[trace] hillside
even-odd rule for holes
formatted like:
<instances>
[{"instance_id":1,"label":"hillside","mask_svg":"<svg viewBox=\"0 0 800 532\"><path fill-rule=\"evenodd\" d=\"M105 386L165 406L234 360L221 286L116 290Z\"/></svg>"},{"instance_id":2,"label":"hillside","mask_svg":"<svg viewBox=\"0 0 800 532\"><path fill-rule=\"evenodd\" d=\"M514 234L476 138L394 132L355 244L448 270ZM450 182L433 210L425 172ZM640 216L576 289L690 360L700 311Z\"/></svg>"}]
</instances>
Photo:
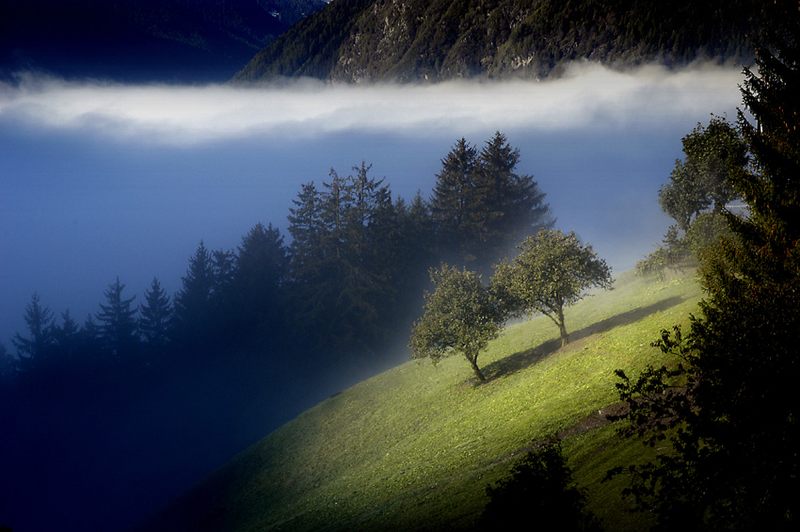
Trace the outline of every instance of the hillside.
<instances>
[{"instance_id":1,"label":"hillside","mask_svg":"<svg viewBox=\"0 0 800 532\"><path fill-rule=\"evenodd\" d=\"M31 70L66 77L113 79L117 81L225 81L258 51L299 20L324 6L324 0L73 0L68 2L0 0L0 78Z\"/></svg>"},{"instance_id":2,"label":"hillside","mask_svg":"<svg viewBox=\"0 0 800 532\"><path fill-rule=\"evenodd\" d=\"M635 372L649 363L661 363L664 355L649 345L661 328L684 322L696 306L701 292L692 276L677 277L664 282L646 281L623 274L613 291L594 294L570 309L566 315L573 342L559 350L558 331L544 316L509 326L478 360L490 381L477 387L467 362L454 356L435 367L428 363L409 362L353 386L310 409L248 449L149 524L147 530L297 530L432 529L469 527L485 503L485 486L504 476L533 440L556 432L564 438L564 448L580 486L588 491L590 507L600 515L608 529L625 530L641 524L642 517L623 512L620 480L604 485L599 482L609 467L635 459L642 451L638 444L620 442L600 411L616 404L614 369L621 368Z\"/></svg>"},{"instance_id":3,"label":"hillside","mask_svg":"<svg viewBox=\"0 0 800 532\"><path fill-rule=\"evenodd\" d=\"M346 82L439 80L470 77L503 78L511 77L538 78L547 76L567 61L587 59L615 65L630 65L651 61L680 66L696 59L745 61L749 56L745 35L758 26L760 4L757 0L723 0L662 2L647 0L350 0L330 3L326 8L298 24L260 52L235 76L237 81L255 81L281 76L306 76Z\"/></svg>"}]
</instances>

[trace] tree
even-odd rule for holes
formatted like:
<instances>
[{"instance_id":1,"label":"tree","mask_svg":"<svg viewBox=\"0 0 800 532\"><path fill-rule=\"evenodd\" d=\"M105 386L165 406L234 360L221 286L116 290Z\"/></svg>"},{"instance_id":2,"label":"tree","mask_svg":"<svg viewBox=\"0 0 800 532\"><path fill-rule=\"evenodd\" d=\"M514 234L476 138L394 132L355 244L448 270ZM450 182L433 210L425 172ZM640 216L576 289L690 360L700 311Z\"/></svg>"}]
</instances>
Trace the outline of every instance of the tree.
<instances>
[{"instance_id":1,"label":"tree","mask_svg":"<svg viewBox=\"0 0 800 532\"><path fill-rule=\"evenodd\" d=\"M429 358L435 362L445 357L460 353L466 358L478 379L483 382L487 380L477 364L478 355L487 346L488 341L496 337L504 318L499 306L490 293L481 283L480 277L477 273L443 264L440 268L430 270L431 279L435 286L434 291L425 295L425 304L423 314L414 325L411 336L410 345L413 358Z\"/></svg>"},{"instance_id":2,"label":"tree","mask_svg":"<svg viewBox=\"0 0 800 532\"><path fill-rule=\"evenodd\" d=\"M681 140L686 161L677 160L669 182L659 190L659 202L663 210L674 218L682 231L687 231L693 219L705 209L712 207L714 211L719 212L737 196L732 186L732 180L742 173L748 162L747 148L738 129L719 117L713 117L706 126L699 124Z\"/></svg>"},{"instance_id":3,"label":"tree","mask_svg":"<svg viewBox=\"0 0 800 532\"><path fill-rule=\"evenodd\" d=\"M241 326L247 334L252 334L259 328L265 328L274 333L280 331L280 321L286 304L285 287L288 277L288 260L286 248L280 231L270 224L266 228L258 222L243 238L238 250L236 273L234 282L237 303L240 307L237 311L240 317Z\"/></svg>"},{"instance_id":4,"label":"tree","mask_svg":"<svg viewBox=\"0 0 800 532\"><path fill-rule=\"evenodd\" d=\"M165 347L169 341L170 330L173 320L173 312L169 297L158 280L154 277L149 288L145 293L145 304L140 306L139 330L149 348L161 349Z\"/></svg>"},{"instance_id":5,"label":"tree","mask_svg":"<svg viewBox=\"0 0 800 532\"><path fill-rule=\"evenodd\" d=\"M511 146L504 135L498 131L485 145L480 154L475 179L475 206L472 212L473 219L480 227L480 240L484 250L481 256L488 261L487 265L499 258L524 236L552 226L548 205L544 201L545 194L540 191L532 176L519 174L515 171L520 159L519 150Z\"/></svg>"},{"instance_id":6,"label":"tree","mask_svg":"<svg viewBox=\"0 0 800 532\"><path fill-rule=\"evenodd\" d=\"M484 510L479 521L479 529L488 531L503 530L518 530L524 528L521 524L533 521L550 524L558 524L557 529L575 531L600 531L601 527L595 516L585 508L586 501L583 493L576 487L570 470L562 453L560 442L554 439L549 441L542 442L538 448L528 453L526 457L515 465L509 477L502 479L493 487L487 486L486 491L489 501Z\"/></svg>"},{"instance_id":7,"label":"tree","mask_svg":"<svg viewBox=\"0 0 800 532\"><path fill-rule=\"evenodd\" d=\"M436 180L431 199L431 219L435 225L440 246L450 248L468 261L474 260L480 241L476 216L471 212L475 190L475 174L477 167L477 150L461 137L442 161L442 169L436 176Z\"/></svg>"},{"instance_id":8,"label":"tree","mask_svg":"<svg viewBox=\"0 0 800 532\"><path fill-rule=\"evenodd\" d=\"M438 174L431 201L432 220L443 255L455 255L455 259L479 269L486 269L524 235L552 225L548 206L544 201L545 196L531 176L516 174L516 168L520 159L519 150L511 146L503 134L497 131L480 152L461 138L442 161L442 169Z\"/></svg>"},{"instance_id":9,"label":"tree","mask_svg":"<svg viewBox=\"0 0 800 532\"><path fill-rule=\"evenodd\" d=\"M510 262L504 261L498 265L492 280L492 288L513 315L540 312L552 320L559 328L562 347L569 342L564 316L564 307L575 303L584 297L586 290L592 287L611 288L611 271L603 259L599 258L589 245L583 246L574 232L565 234L557 230L543 230L532 236L528 236L519 246L519 255Z\"/></svg>"},{"instance_id":10,"label":"tree","mask_svg":"<svg viewBox=\"0 0 800 532\"><path fill-rule=\"evenodd\" d=\"M189 266L186 273L182 278L182 286L174 298L176 334L181 342L187 345L196 346L200 345L209 337L210 333L212 312L211 297L214 284L214 273L211 255L201 240L189 262Z\"/></svg>"},{"instance_id":11,"label":"tree","mask_svg":"<svg viewBox=\"0 0 800 532\"><path fill-rule=\"evenodd\" d=\"M111 354L120 357L131 353L138 343L137 332L136 308L132 306L135 296L126 299L122 296L125 286L117 279L109 286L104 293L106 300L106 304L100 304L100 311L96 316L99 323L100 339Z\"/></svg>"},{"instance_id":12,"label":"tree","mask_svg":"<svg viewBox=\"0 0 800 532\"><path fill-rule=\"evenodd\" d=\"M384 337L390 322L386 319L395 299L395 276L400 274L396 259L399 223L388 186L382 180L369 177L370 166L363 163L353 168L355 174L343 177L331 170L329 181L323 183L324 190L320 193L313 184L303 186L289 217L289 230L294 238L290 248L291 266L291 283L298 323L314 331L314 337L328 350L367 351Z\"/></svg>"},{"instance_id":13,"label":"tree","mask_svg":"<svg viewBox=\"0 0 800 532\"><path fill-rule=\"evenodd\" d=\"M619 371L618 389L630 408L623 435L642 437L647 445L659 441L661 450L652 461L623 468L631 477L630 491L641 508L655 514L662 529L668 529L787 530L796 528L800 509L799 410L792 393L800 379L797 348L800 338L800 132L800 21L796 1L779 0L768 5L773 22L756 48L757 74L747 69L742 99L757 123L752 125L741 112L738 121L753 159L752 171L734 176L732 186L749 206L745 217L723 211L732 235L723 238L717 250L702 266L702 279L707 295L688 333L664 331L655 345L679 358L679 366L651 368L635 380Z\"/></svg>"},{"instance_id":14,"label":"tree","mask_svg":"<svg viewBox=\"0 0 800 532\"><path fill-rule=\"evenodd\" d=\"M30 336L24 337L17 332L12 339L12 343L16 347L21 366L27 369L36 364L40 363L54 343L53 330L53 315L50 309L41 305L38 294L33 294L31 301L26 308L24 319Z\"/></svg>"}]
</instances>

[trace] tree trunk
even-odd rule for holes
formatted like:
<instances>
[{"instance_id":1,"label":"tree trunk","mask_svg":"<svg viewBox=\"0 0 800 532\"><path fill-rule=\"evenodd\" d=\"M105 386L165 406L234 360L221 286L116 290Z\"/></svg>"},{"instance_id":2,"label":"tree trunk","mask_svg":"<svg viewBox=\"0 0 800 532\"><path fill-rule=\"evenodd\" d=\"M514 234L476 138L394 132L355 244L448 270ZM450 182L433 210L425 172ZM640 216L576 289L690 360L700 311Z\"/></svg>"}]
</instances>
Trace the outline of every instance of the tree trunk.
<instances>
[{"instance_id":1,"label":"tree trunk","mask_svg":"<svg viewBox=\"0 0 800 532\"><path fill-rule=\"evenodd\" d=\"M564 320L563 307L558 310L558 324L560 333L561 341L561 347L566 346L569 341L568 333L565 325Z\"/></svg>"},{"instance_id":2,"label":"tree trunk","mask_svg":"<svg viewBox=\"0 0 800 532\"><path fill-rule=\"evenodd\" d=\"M477 356L473 357L467 356L467 358L470 363L474 373L478 378L481 382L485 382L486 378L480 369L477 364Z\"/></svg>"}]
</instances>

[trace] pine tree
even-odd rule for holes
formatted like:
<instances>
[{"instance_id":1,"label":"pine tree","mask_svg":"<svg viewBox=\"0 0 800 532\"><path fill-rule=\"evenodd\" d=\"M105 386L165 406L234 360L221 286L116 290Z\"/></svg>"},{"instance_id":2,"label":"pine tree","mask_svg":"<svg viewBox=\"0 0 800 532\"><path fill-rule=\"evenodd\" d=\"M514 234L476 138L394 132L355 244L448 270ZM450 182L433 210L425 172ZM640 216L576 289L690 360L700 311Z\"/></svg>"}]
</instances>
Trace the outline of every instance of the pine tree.
<instances>
[{"instance_id":1,"label":"pine tree","mask_svg":"<svg viewBox=\"0 0 800 532\"><path fill-rule=\"evenodd\" d=\"M173 320L173 312L169 297L162 287L158 279L154 277L149 288L145 294L145 304L140 306L139 330L146 344L152 349L162 349L168 344Z\"/></svg>"},{"instance_id":2,"label":"pine tree","mask_svg":"<svg viewBox=\"0 0 800 532\"><path fill-rule=\"evenodd\" d=\"M256 333L264 337L268 335L272 336L281 332L286 302L284 291L288 275L288 262L287 251L280 231L269 224L266 228L258 222L243 238L238 250L235 284L237 296L240 327L248 334Z\"/></svg>"},{"instance_id":3,"label":"pine tree","mask_svg":"<svg viewBox=\"0 0 800 532\"><path fill-rule=\"evenodd\" d=\"M214 285L214 276L212 260L209 252L202 241L189 261L189 266L186 273L182 278L182 287L174 298L174 306L176 326L175 331L178 340L185 345L195 347L205 343L210 333L212 311L211 298Z\"/></svg>"},{"instance_id":4,"label":"pine tree","mask_svg":"<svg viewBox=\"0 0 800 532\"><path fill-rule=\"evenodd\" d=\"M24 318L28 331L29 337L24 337L17 332L12 339L12 343L16 347L21 367L26 370L32 368L43 361L54 342L53 329L53 315L50 309L41 305L38 294L33 294L31 301L27 307Z\"/></svg>"},{"instance_id":5,"label":"pine tree","mask_svg":"<svg viewBox=\"0 0 800 532\"><path fill-rule=\"evenodd\" d=\"M136 308L132 306L135 296L126 299L122 296L125 286L117 279L109 286L104 293L106 300L106 304L100 304L100 312L96 315L99 322L100 339L106 349L114 356L121 357L131 354L138 343L137 331Z\"/></svg>"},{"instance_id":6,"label":"pine tree","mask_svg":"<svg viewBox=\"0 0 800 532\"><path fill-rule=\"evenodd\" d=\"M548 206L544 201L545 196L531 176L515 173L520 151L512 147L502 133L497 132L485 145L480 153L463 138L457 141L450 153L442 160L442 169L438 175L431 202L431 213L440 246L440 253L446 256L455 255L455 259L479 270L486 270L525 236L552 226Z\"/></svg>"},{"instance_id":7,"label":"pine tree","mask_svg":"<svg viewBox=\"0 0 800 532\"><path fill-rule=\"evenodd\" d=\"M60 356L72 357L77 354L80 348L80 328L77 322L71 316L69 309L61 314L62 322L60 326L55 326L53 331L55 343L59 352Z\"/></svg>"},{"instance_id":8,"label":"pine tree","mask_svg":"<svg viewBox=\"0 0 800 532\"><path fill-rule=\"evenodd\" d=\"M477 160L477 150L461 137L442 161L442 169L436 176L436 182L431 199L431 218L436 229L438 242L445 255L455 253L459 260L472 261L481 243L480 219L474 212Z\"/></svg>"},{"instance_id":9,"label":"pine tree","mask_svg":"<svg viewBox=\"0 0 800 532\"><path fill-rule=\"evenodd\" d=\"M548 206L544 201L545 194L540 191L532 176L516 174L515 170L520 158L519 150L511 146L504 135L498 131L485 145L480 154L476 171L474 206L472 210L473 221L480 227L480 239L483 250L480 256L479 265L486 267L509 251L514 244L526 236L552 226Z\"/></svg>"}]
</instances>

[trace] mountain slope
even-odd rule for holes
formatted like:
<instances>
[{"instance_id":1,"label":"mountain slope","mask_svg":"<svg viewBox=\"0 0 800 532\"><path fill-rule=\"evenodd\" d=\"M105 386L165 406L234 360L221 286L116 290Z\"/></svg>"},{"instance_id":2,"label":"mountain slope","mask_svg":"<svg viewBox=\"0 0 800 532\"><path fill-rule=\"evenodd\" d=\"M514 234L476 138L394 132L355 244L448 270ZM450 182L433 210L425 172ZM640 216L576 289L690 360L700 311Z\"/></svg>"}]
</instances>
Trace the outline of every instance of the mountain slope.
<instances>
[{"instance_id":1,"label":"mountain slope","mask_svg":"<svg viewBox=\"0 0 800 532\"><path fill-rule=\"evenodd\" d=\"M648 346L660 329L683 321L696 306L700 291L691 277L653 283L627 278L618 282L615 290L591 296L569 310L567 318L574 342L559 350L558 330L543 317L508 327L479 360L491 381L475 387L468 364L459 357L448 359L436 367L426 363L408 362L331 397L263 439L151 522L148 530L292 530L436 529L469 527L485 503L484 486L508 474L511 466L532 440L557 432L564 438L564 448L581 486L588 490L590 505L612 530L622 530L641 525L641 516L628 515L620 498L621 480L607 485L600 480L608 468L641 456L639 444L621 443L598 411L616 403L614 368L638 371L647 364L665 360L659 350Z\"/></svg>"},{"instance_id":2,"label":"mountain slope","mask_svg":"<svg viewBox=\"0 0 800 532\"><path fill-rule=\"evenodd\" d=\"M254 81L280 76L308 76L346 82L438 80L479 76L494 78L515 77L538 78L548 75L565 62L583 58L614 64L636 64L645 61L659 61L669 65L687 63L699 58L741 61L750 56L745 42L747 32L758 26L759 0L722 0L661 2L654 0L352 0L345 2L335 2L295 27L255 56L235 77L240 81Z\"/></svg>"},{"instance_id":3,"label":"mountain slope","mask_svg":"<svg viewBox=\"0 0 800 532\"><path fill-rule=\"evenodd\" d=\"M119 81L225 81L255 53L299 20L324 6L324 0L75 0L68 2L53 2L45 0L0 0L0 75L7 77L17 71L32 70L68 77L90 77L109 78Z\"/></svg>"}]
</instances>

